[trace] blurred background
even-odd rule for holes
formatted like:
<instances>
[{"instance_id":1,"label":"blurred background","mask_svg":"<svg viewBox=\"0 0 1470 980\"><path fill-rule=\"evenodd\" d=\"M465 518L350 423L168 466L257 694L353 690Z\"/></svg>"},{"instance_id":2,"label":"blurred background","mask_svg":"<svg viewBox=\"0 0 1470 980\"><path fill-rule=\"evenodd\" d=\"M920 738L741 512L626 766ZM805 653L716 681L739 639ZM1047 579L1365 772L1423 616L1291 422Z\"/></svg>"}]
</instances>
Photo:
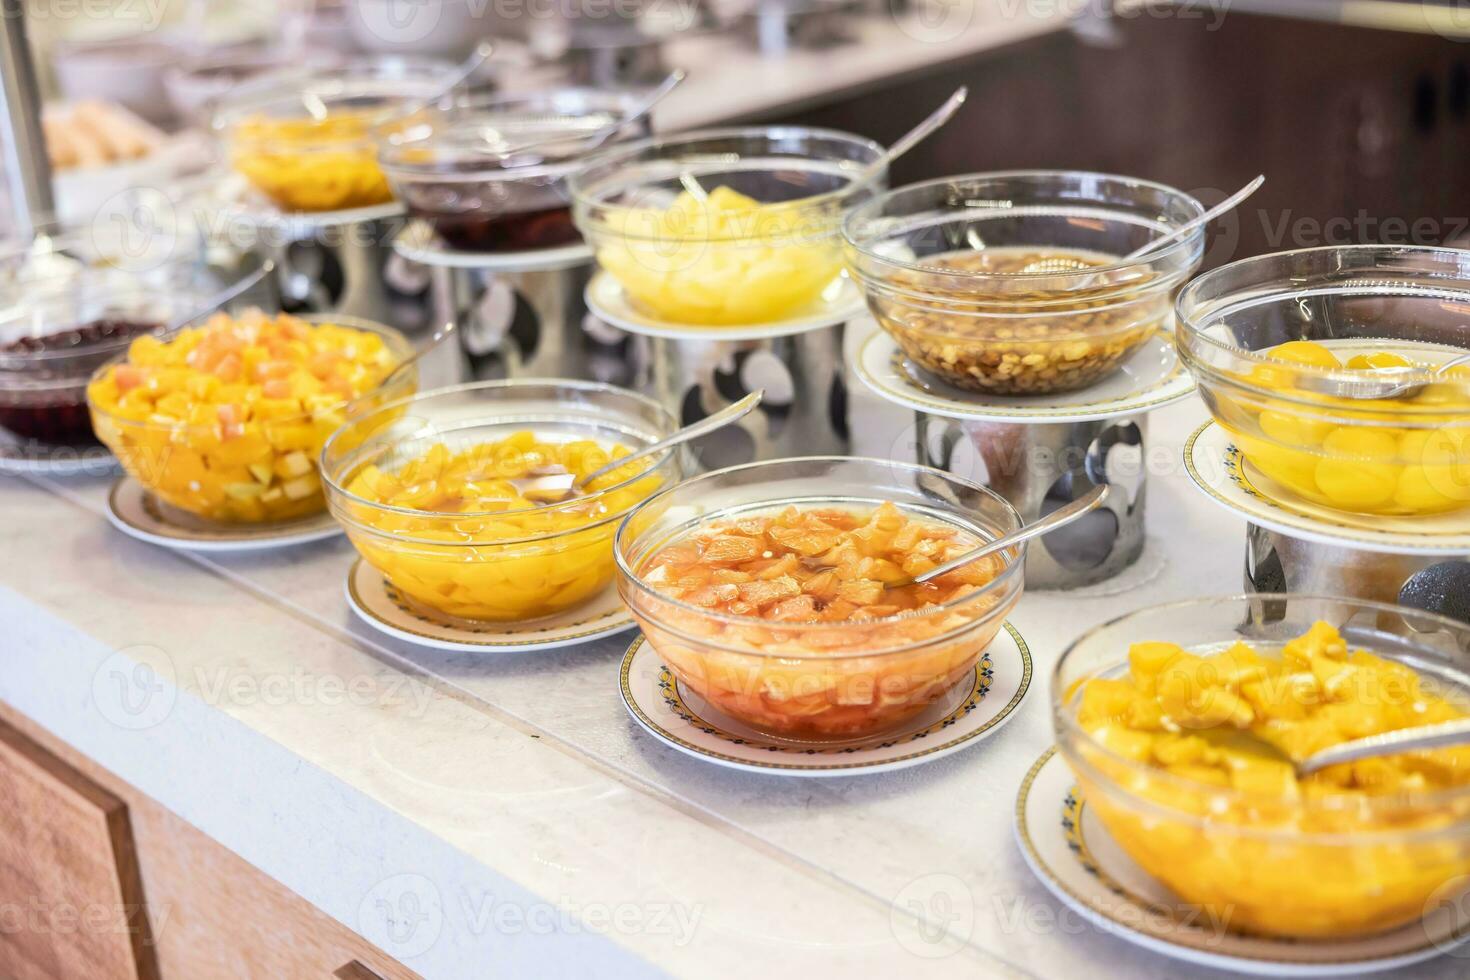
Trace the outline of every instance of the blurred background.
<instances>
[{"instance_id":1,"label":"blurred background","mask_svg":"<svg viewBox=\"0 0 1470 980\"><path fill-rule=\"evenodd\" d=\"M654 114L656 132L746 122L791 122L852 131L888 143L960 83L973 93L960 118L897 165L892 184L961 172L1016 168L1082 168L1152 178L1215 200L1259 171L1270 176L1265 188L1214 241L1205 264L1281 248L1366 241L1464 243L1470 114L1470 4L1385 0L1190 0L1140 3L1129 0L317 0L5 0L12 34L19 8L35 66L59 211L67 222L86 221L107 198L128 186L205 172L215 151L206 131L210 106L259 74L361 56L461 59L483 38L495 40L496 52L473 80L484 89L529 90L573 84L636 86L683 67L690 77ZM22 234L14 204L26 155L12 146L6 156L5 238ZM96 125L126 133L135 121L146 137L128 158L86 134ZM8 89L33 88L7 66Z\"/></svg>"}]
</instances>

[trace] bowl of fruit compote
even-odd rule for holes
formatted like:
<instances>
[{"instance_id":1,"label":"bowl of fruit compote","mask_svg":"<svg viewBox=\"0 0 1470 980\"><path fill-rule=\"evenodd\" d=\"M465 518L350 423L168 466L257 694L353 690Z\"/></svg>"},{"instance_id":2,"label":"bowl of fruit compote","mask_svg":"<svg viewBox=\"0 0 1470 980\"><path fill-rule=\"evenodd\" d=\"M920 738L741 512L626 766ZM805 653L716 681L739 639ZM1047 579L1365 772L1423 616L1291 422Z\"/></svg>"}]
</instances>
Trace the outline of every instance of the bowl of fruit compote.
<instances>
[{"instance_id":1,"label":"bowl of fruit compote","mask_svg":"<svg viewBox=\"0 0 1470 980\"><path fill-rule=\"evenodd\" d=\"M648 140L605 154L571 179L575 221L603 268L617 280L633 309L658 321L687 326L765 325L798 315L813 307L843 272L841 222L847 210L882 188L883 172L869 180L863 171L883 153L878 143L840 132L792 127L708 130L672 138Z\"/></svg>"},{"instance_id":2,"label":"bowl of fruit compote","mask_svg":"<svg viewBox=\"0 0 1470 980\"><path fill-rule=\"evenodd\" d=\"M1257 488L1277 500L1298 499L1349 514L1420 516L1470 509L1470 366L1454 366L1470 353L1470 252L1442 247L1350 246L1299 250L1248 258L1201 275L1178 298L1178 347L1216 421L1227 431L1261 481Z\"/></svg>"},{"instance_id":3,"label":"bowl of fruit compote","mask_svg":"<svg viewBox=\"0 0 1470 980\"><path fill-rule=\"evenodd\" d=\"M616 138L641 134L641 122L622 122L640 99L633 90L568 89L525 94L467 95L385 127L378 159L396 195L412 216L426 222L451 250L473 253L524 252L572 245L582 241L572 221L567 180L593 151L611 146Z\"/></svg>"},{"instance_id":4,"label":"bowl of fruit compote","mask_svg":"<svg viewBox=\"0 0 1470 980\"><path fill-rule=\"evenodd\" d=\"M919 585L909 579L1020 526L1016 511L993 492L941 471L875 459L816 457L763 462L708 473L659 492L633 512L618 530L618 588L649 642L674 675L717 710L763 733L797 739L842 739L882 732L912 717L969 675L1023 591L1021 548L997 553Z\"/></svg>"},{"instance_id":5,"label":"bowl of fruit compote","mask_svg":"<svg viewBox=\"0 0 1470 980\"><path fill-rule=\"evenodd\" d=\"M1381 932L1415 921L1457 898L1470 876L1470 748L1459 746L1345 762L1299 776L1294 762L1345 741L1470 717L1470 626L1420 610L1339 598L1284 594L1196 599L1143 609L1089 630L1064 653L1053 672L1052 707L1059 749L1076 776L1079 793L1119 847L1143 870L1213 919L1250 934L1328 940Z\"/></svg>"},{"instance_id":6,"label":"bowl of fruit compote","mask_svg":"<svg viewBox=\"0 0 1470 980\"><path fill-rule=\"evenodd\" d=\"M482 382L440 389L384 406L337 431L322 452L322 468L330 509L362 556L411 602L459 619L502 622L531 621L573 608L608 588L614 573L612 542L619 521L647 497L680 477L679 456L671 451L619 467L568 494L563 486L675 431L675 419L651 399L610 386L569 380Z\"/></svg>"},{"instance_id":7,"label":"bowl of fruit compote","mask_svg":"<svg viewBox=\"0 0 1470 980\"><path fill-rule=\"evenodd\" d=\"M412 350L407 340L394 329L368 321L339 316L300 317L251 309L236 315L219 313L168 334L145 333L130 340L122 354L95 372L85 392L94 430L131 476L165 503L204 519L237 524L289 521L320 512L325 506L316 458L330 434L357 414L413 392L417 379L416 367L395 370Z\"/></svg>"}]
</instances>

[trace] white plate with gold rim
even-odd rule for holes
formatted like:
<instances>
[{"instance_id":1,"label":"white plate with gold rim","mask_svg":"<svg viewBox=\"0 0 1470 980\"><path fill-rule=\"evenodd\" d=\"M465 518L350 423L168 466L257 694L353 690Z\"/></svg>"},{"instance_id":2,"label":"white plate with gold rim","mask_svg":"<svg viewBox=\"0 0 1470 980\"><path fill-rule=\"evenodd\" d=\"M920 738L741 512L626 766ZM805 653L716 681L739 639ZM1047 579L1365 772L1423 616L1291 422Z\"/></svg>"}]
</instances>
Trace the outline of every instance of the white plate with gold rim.
<instances>
[{"instance_id":1,"label":"white plate with gold rim","mask_svg":"<svg viewBox=\"0 0 1470 980\"><path fill-rule=\"evenodd\" d=\"M393 249L405 259L432 267L485 270L494 272L553 271L571 268L589 263L593 256L590 246L580 241L568 245L541 249L510 252L469 252L450 248L424 221L413 221L394 240Z\"/></svg>"},{"instance_id":2,"label":"white plate with gold rim","mask_svg":"<svg viewBox=\"0 0 1470 980\"><path fill-rule=\"evenodd\" d=\"M108 519L116 528L134 538L164 547L194 551L248 551L294 546L334 537L342 532L341 526L325 511L298 520L272 523L226 523L207 520L166 504L130 476L123 475L113 486L108 497Z\"/></svg>"},{"instance_id":3,"label":"white plate with gold rim","mask_svg":"<svg viewBox=\"0 0 1470 980\"><path fill-rule=\"evenodd\" d=\"M998 633L971 676L919 715L893 731L860 739L828 742L801 741L763 734L719 713L695 692L680 684L641 635L631 644L621 664L620 685L623 701L637 723L660 741L681 752L730 768L777 775L812 777L839 776L888 771L935 760L973 744L993 733L1014 715L1030 689L1033 671L1029 650L1019 633L1009 623Z\"/></svg>"},{"instance_id":4,"label":"white plate with gold rim","mask_svg":"<svg viewBox=\"0 0 1470 980\"><path fill-rule=\"evenodd\" d=\"M1259 472L1233 443L1228 432L1213 420L1197 429L1185 444L1184 461L1194 485L1218 504L1261 527L1302 540L1385 553L1429 555L1470 553L1470 511L1424 516L1355 515L1326 508L1301 498Z\"/></svg>"},{"instance_id":5,"label":"white plate with gold rim","mask_svg":"<svg viewBox=\"0 0 1470 980\"><path fill-rule=\"evenodd\" d=\"M1228 931L1228 909L1214 910L1183 902L1136 865L1113 840L1077 791L1073 774L1056 747L1044 753L1024 778L1017 797L1015 831L1025 862L1052 894L1096 927L1158 953L1195 964L1249 974L1278 977L1334 977L1378 972L1420 962L1461 947L1470 934L1470 917L1456 903L1446 902L1436 907L1420 922L1359 939L1308 941L1242 934Z\"/></svg>"},{"instance_id":6,"label":"white plate with gold rim","mask_svg":"<svg viewBox=\"0 0 1470 980\"><path fill-rule=\"evenodd\" d=\"M654 319L641 312L632 305L618 280L605 270L599 270L586 287L585 298L589 311L610 325L632 333L669 339L713 341L749 341L793 335L846 323L866 314L866 302L860 289L846 276L840 276L823 292L818 300L797 315L769 323L742 325L702 325L676 324Z\"/></svg>"},{"instance_id":7,"label":"white plate with gold rim","mask_svg":"<svg viewBox=\"0 0 1470 980\"><path fill-rule=\"evenodd\" d=\"M1123 362L1114 373L1085 388L1074 391L1033 396L1009 396L967 391L938 378L905 355L891 335L879 328L861 345L852 367L862 382L881 397L910 409L944 417L981 421L1034 421L1081 422L1119 417L1159 408L1190 396L1195 389L1194 381L1177 358L1170 334L1156 334Z\"/></svg>"},{"instance_id":8,"label":"white plate with gold rim","mask_svg":"<svg viewBox=\"0 0 1470 980\"><path fill-rule=\"evenodd\" d=\"M348 572L345 585L347 603L366 624L382 632L411 643L445 650L487 653L543 650L583 643L632 628L636 624L612 585L580 606L558 614L526 622L504 623L463 619L429 609L403 595L378 570L359 558Z\"/></svg>"}]
</instances>

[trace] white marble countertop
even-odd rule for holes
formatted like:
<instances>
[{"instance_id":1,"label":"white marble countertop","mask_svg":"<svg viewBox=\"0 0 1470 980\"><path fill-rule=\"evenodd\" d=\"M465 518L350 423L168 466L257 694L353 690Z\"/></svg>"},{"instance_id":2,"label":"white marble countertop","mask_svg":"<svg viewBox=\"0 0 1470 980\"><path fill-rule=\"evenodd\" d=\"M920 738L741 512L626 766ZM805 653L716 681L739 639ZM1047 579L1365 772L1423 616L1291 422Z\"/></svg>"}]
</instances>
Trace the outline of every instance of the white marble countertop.
<instances>
[{"instance_id":1,"label":"white marble countertop","mask_svg":"<svg viewBox=\"0 0 1470 980\"><path fill-rule=\"evenodd\" d=\"M191 557L136 542L113 530L102 516L108 479L40 481L0 477L7 561L0 563L0 622L6 655L0 697L427 977L522 976L651 976L799 978L827 977L1081 976L1135 980L1212 976L1098 932L1061 908L1027 870L1011 835L1015 794L1025 771L1051 743L1047 676L1061 648L1081 630L1129 608L1180 597L1240 590L1244 526L1193 491L1179 462L1182 443L1204 414L1194 399L1152 417L1148 548L1140 564L1112 583L1077 593L1028 593L1011 619L1028 641L1038 671L1031 696L1011 723L985 742L939 761L894 773L812 781L733 772L679 754L644 735L622 708L615 681L627 634L573 649L514 656L445 655L388 639L357 623L342 594L352 549L342 538L296 549L228 558ZM901 444L907 418L857 397L866 452ZM1463 960L1443 959L1405 973L1426 980L1463 976ZM930 932L918 933L907 912L923 914ZM938 889L958 898L949 905L927 901Z\"/></svg>"},{"instance_id":2,"label":"white marble countertop","mask_svg":"<svg viewBox=\"0 0 1470 980\"><path fill-rule=\"evenodd\" d=\"M671 68L685 68L689 78L654 111L655 130L669 132L783 113L837 98L850 98L896 78L936 70L949 63L1065 27L1074 5L1061 2L1025 3L1014 0L917 0L911 13L854 17L845 22L852 35L847 43L813 49L796 49L775 57L763 56L738 36L725 33L681 37L666 45L666 60Z\"/></svg>"}]
</instances>

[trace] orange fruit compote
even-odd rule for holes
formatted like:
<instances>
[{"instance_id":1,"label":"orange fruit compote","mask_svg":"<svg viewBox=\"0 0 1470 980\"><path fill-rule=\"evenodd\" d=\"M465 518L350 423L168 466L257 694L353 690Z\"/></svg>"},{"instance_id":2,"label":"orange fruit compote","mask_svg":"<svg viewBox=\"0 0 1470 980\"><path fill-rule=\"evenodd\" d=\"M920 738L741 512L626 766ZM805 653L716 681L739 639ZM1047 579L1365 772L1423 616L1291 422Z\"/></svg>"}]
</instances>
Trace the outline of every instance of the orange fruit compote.
<instances>
[{"instance_id":1,"label":"orange fruit compote","mask_svg":"<svg viewBox=\"0 0 1470 980\"><path fill-rule=\"evenodd\" d=\"M790 506L707 520L654 550L639 568L639 578L653 593L629 601L651 644L678 678L718 710L759 730L790 736L824 738L856 737L889 728L915 715L970 674L1003 620L1002 601L987 588L1007 567L1007 557L991 555L918 585L910 579L982 544L981 536L954 523L909 514L889 502L876 507Z\"/></svg>"}]
</instances>

